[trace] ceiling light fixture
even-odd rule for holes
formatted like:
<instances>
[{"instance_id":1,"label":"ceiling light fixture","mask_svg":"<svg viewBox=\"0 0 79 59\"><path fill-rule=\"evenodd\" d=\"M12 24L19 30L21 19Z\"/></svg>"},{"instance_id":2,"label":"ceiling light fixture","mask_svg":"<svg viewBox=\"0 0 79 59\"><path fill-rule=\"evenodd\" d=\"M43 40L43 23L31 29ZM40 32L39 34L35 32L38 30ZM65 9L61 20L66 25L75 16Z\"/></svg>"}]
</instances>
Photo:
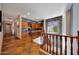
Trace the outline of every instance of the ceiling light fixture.
<instances>
[{"instance_id":1,"label":"ceiling light fixture","mask_svg":"<svg viewBox=\"0 0 79 59\"><path fill-rule=\"evenodd\" d=\"M30 12L27 12L28 17L30 14Z\"/></svg>"}]
</instances>

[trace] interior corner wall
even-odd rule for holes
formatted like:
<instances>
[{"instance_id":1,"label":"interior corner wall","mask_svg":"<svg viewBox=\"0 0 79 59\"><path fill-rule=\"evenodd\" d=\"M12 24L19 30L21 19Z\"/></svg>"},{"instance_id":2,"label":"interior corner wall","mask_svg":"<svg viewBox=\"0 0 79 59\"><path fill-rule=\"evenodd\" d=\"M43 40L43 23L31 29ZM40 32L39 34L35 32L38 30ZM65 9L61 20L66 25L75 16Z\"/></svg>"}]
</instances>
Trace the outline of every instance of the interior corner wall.
<instances>
[{"instance_id":1,"label":"interior corner wall","mask_svg":"<svg viewBox=\"0 0 79 59\"><path fill-rule=\"evenodd\" d=\"M73 35L77 36L75 35L77 35L77 31L79 31L79 3L74 3L73 6L73 32L72 30Z\"/></svg>"},{"instance_id":2,"label":"interior corner wall","mask_svg":"<svg viewBox=\"0 0 79 59\"><path fill-rule=\"evenodd\" d=\"M67 10L66 13L66 35L70 35L70 10Z\"/></svg>"},{"instance_id":3,"label":"interior corner wall","mask_svg":"<svg viewBox=\"0 0 79 59\"><path fill-rule=\"evenodd\" d=\"M74 3L73 6L73 29L72 34L75 36L77 36L77 31L79 31L79 3ZM75 46L74 50L76 50L73 52L77 54L78 53L74 52L77 51L77 46L78 48L77 41L76 39L74 42L74 48Z\"/></svg>"},{"instance_id":4,"label":"interior corner wall","mask_svg":"<svg viewBox=\"0 0 79 59\"><path fill-rule=\"evenodd\" d=\"M77 36L77 32L79 29L79 3L73 3L71 9L71 18L70 22L71 22L70 26L71 30L69 31L71 31L71 35L76 36ZM73 41L73 45L74 49L73 47L73 52L76 56L77 52L77 49L78 45L77 44L77 40L75 38Z\"/></svg>"},{"instance_id":5,"label":"interior corner wall","mask_svg":"<svg viewBox=\"0 0 79 59\"><path fill-rule=\"evenodd\" d=\"M74 36L77 36L77 32L79 30L79 4L76 3L75 4L72 4L72 6L70 11L70 34ZM63 20L62 20L62 34L67 34L67 30L69 29L67 27L69 19L68 21L66 20L67 18L66 18L66 14L65 13L63 14ZM77 55L77 40L76 39L73 40L73 46L74 48L73 48L73 53L74 55ZM69 48L70 47L70 41L69 40L67 41L67 46L68 48L67 48L67 54L70 55L70 53L71 51L70 51L71 48ZM63 44L65 43L63 39ZM64 48L64 45L63 45L63 48ZM63 52L65 51L63 50ZM69 38L68 38L69 39Z\"/></svg>"},{"instance_id":6,"label":"interior corner wall","mask_svg":"<svg viewBox=\"0 0 79 59\"><path fill-rule=\"evenodd\" d=\"M72 35L75 36L77 36L77 32L79 29L79 4L78 3L75 3L74 5L73 3L71 15L73 17L69 19L72 19L70 20L71 24L70 29L72 30L70 30ZM62 16L62 34L65 35L67 34L67 19L66 21L67 17L66 19L66 13L64 12ZM73 48L74 46L73 50L73 54L76 55L77 53L77 40L75 38L73 42ZM70 48L67 49L67 54L71 55L70 54ZM63 38L63 43L62 41L63 47L64 48L65 45L64 44L65 42ZM67 44L69 48L70 46L70 41L68 41L68 43ZM64 49L63 49L63 53L64 53Z\"/></svg>"},{"instance_id":7,"label":"interior corner wall","mask_svg":"<svg viewBox=\"0 0 79 59\"><path fill-rule=\"evenodd\" d=\"M62 17L62 35L66 35L66 12L63 12ZM63 49L62 47L62 53L64 54L65 45L65 41L63 37L62 40L63 38L62 42L63 46L62 45Z\"/></svg>"}]
</instances>

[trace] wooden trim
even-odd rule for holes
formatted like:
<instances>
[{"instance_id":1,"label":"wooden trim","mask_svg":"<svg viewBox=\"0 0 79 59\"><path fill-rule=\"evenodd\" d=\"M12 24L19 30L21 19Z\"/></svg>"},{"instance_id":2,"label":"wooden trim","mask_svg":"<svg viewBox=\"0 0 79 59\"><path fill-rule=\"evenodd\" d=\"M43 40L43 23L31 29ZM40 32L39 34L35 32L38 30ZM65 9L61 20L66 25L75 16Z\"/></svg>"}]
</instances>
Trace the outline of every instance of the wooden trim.
<instances>
[{"instance_id":1,"label":"wooden trim","mask_svg":"<svg viewBox=\"0 0 79 59\"><path fill-rule=\"evenodd\" d=\"M49 35L50 39L49 37L50 41L50 55L51 53L51 35Z\"/></svg>"},{"instance_id":2,"label":"wooden trim","mask_svg":"<svg viewBox=\"0 0 79 59\"><path fill-rule=\"evenodd\" d=\"M65 37L65 55L67 55L67 37Z\"/></svg>"},{"instance_id":3,"label":"wooden trim","mask_svg":"<svg viewBox=\"0 0 79 59\"><path fill-rule=\"evenodd\" d=\"M56 35L56 55L58 55L58 35Z\"/></svg>"},{"instance_id":4,"label":"wooden trim","mask_svg":"<svg viewBox=\"0 0 79 59\"><path fill-rule=\"evenodd\" d=\"M71 55L73 55L73 38L71 36Z\"/></svg>"},{"instance_id":5,"label":"wooden trim","mask_svg":"<svg viewBox=\"0 0 79 59\"><path fill-rule=\"evenodd\" d=\"M52 54L54 54L54 35L52 35L53 41L53 47Z\"/></svg>"},{"instance_id":6,"label":"wooden trim","mask_svg":"<svg viewBox=\"0 0 79 59\"><path fill-rule=\"evenodd\" d=\"M60 55L62 55L62 36L60 36L60 48L61 46L60 51Z\"/></svg>"}]
</instances>

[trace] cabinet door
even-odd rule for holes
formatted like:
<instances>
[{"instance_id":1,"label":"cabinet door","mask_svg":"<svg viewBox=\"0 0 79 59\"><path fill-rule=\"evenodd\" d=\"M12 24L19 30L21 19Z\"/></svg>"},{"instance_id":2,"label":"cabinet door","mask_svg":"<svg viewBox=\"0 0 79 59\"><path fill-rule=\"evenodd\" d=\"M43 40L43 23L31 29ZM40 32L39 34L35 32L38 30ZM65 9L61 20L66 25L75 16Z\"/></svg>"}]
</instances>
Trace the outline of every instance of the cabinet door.
<instances>
[{"instance_id":1,"label":"cabinet door","mask_svg":"<svg viewBox=\"0 0 79 59\"><path fill-rule=\"evenodd\" d=\"M31 27L32 25L32 23L28 22L28 27Z\"/></svg>"},{"instance_id":2,"label":"cabinet door","mask_svg":"<svg viewBox=\"0 0 79 59\"><path fill-rule=\"evenodd\" d=\"M34 23L32 23L32 28L36 28L36 24Z\"/></svg>"},{"instance_id":3,"label":"cabinet door","mask_svg":"<svg viewBox=\"0 0 79 59\"><path fill-rule=\"evenodd\" d=\"M23 28L28 27L28 22L24 22L23 20L22 25Z\"/></svg>"},{"instance_id":4,"label":"cabinet door","mask_svg":"<svg viewBox=\"0 0 79 59\"><path fill-rule=\"evenodd\" d=\"M28 22L25 22L24 25L26 27L28 27Z\"/></svg>"},{"instance_id":5,"label":"cabinet door","mask_svg":"<svg viewBox=\"0 0 79 59\"><path fill-rule=\"evenodd\" d=\"M36 24L36 28L39 28L40 27L39 24Z\"/></svg>"},{"instance_id":6,"label":"cabinet door","mask_svg":"<svg viewBox=\"0 0 79 59\"><path fill-rule=\"evenodd\" d=\"M41 22L40 27L43 27L43 24Z\"/></svg>"},{"instance_id":7,"label":"cabinet door","mask_svg":"<svg viewBox=\"0 0 79 59\"><path fill-rule=\"evenodd\" d=\"M41 28L42 26L42 24L36 24L36 28Z\"/></svg>"}]
</instances>

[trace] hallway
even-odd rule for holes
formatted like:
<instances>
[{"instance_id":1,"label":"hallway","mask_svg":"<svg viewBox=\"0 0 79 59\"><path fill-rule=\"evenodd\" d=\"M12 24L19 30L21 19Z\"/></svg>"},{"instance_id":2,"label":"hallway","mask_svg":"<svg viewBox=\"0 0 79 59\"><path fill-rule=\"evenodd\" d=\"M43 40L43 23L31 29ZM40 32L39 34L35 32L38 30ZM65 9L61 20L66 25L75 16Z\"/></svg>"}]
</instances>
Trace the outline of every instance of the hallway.
<instances>
[{"instance_id":1,"label":"hallway","mask_svg":"<svg viewBox=\"0 0 79 59\"><path fill-rule=\"evenodd\" d=\"M4 38L3 42L2 51L2 55L38 55L43 54L39 52L39 45L36 44L32 42L32 37L28 35L27 34L27 38L20 39L16 38L15 37L10 35L6 35Z\"/></svg>"}]
</instances>

